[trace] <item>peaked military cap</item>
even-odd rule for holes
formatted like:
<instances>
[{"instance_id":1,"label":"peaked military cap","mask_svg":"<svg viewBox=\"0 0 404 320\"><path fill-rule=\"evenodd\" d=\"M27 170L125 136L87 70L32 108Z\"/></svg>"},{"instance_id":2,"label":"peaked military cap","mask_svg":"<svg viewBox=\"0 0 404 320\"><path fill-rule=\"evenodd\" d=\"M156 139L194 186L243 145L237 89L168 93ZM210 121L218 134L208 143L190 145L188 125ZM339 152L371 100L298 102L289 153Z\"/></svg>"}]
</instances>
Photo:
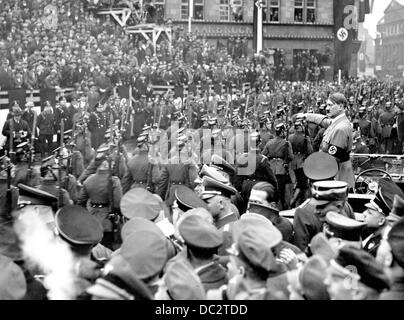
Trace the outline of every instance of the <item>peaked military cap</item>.
<instances>
[{"instance_id":1,"label":"peaked military cap","mask_svg":"<svg viewBox=\"0 0 404 320\"><path fill-rule=\"evenodd\" d=\"M400 187L393 181L387 178L383 178L378 181L378 190L373 200L364 205L371 209L375 210L379 212L385 216L388 216L391 211L392 211L393 207L394 200L394 196L397 195L402 198L404 198L404 194Z\"/></svg>"},{"instance_id":2,"label":"peaked military cap","mask_svg":"<svg viewBox=\"0 0 404 320\"><path fill-rule=\"evenodd\" d=\"M59 200L55 196L49 193L27 185L19 183L18 185L19 191L18 206L31 205L37 205L52 206Z\"/></svg>"},{"instance_id":3,"label":"peaked military cap","mask_svg":"<svg viewBox=\"0 0 404 320\"><path fill-rule=\"evenodd\" d=\"M220 195L229 198L237 193L237 190L233 187L229 185L225 184L210 177L204 175L203 179L203 183L204 191L203 189L201 199L206 200L218 195Z\"/></svg>"},{"instance_id":4,"label":"peaked military cap","mask_svg":"<svg viewBox=\"0 0 404 320\"><path fill-rule=\"evenodd\" d=\"M211 124L215 124L217 122L217 118L215 117L208 119L208 123Z\"/></svg>"},{"instance_id":5,"label":"peaked military cap","mask_svg":"<svg viewBox=\"0 0 404 320\"><path fill-rule=\"evenodd\" d=\"M331 181L322 181L314 182L312 187L312 191L313 203L316 205L323 205L329 202L336 201L342 201L347 199L348 193L348 183L341 181L329 180Z\"/></svg>"},{"instance_id":6,"label":"peaked military cap","mask_svg":"<svg viewBox=\"0 0 404 320\"><path fill-rule=\"evenodd\" d=\"M140 135L137 139L137 143L138 145L140 144L144 144L142 143L146 142L147 138L147 135Z\"/></svg>"},{"instance_id":7,"label":"peaked military cap","mask_svg":"<svg viewBox=\"0 0 404 320\"><path fill-rule=\"evenodd\" d=\"M174 300L202 300L206 299L205 289L204 288L200 278L196 273L194 269L190 263L183 259L178 259L173 263L168 264L165 274L164 280L170 297Z\"/></svg>"},{"instance_id":8,"label":"peaked military cap","mask_svg":"<svg viewBox=\"0 0 404 320\"><path fill-rule=\"evenodd\" d=\"M76 205L67 205L57 211L55 217L55 224L59 234L66 241L74 245L94 245L100 242L103 236L103 228L99 220L89 213L87 210L80 206Z\"/></svg>"},{"instance_id":9,"label":"peaked military cap","mask_svg":"<svg viewBox=\"0 0 404 320\"><path fill-rule=\"evenodd\" d=\"M160 213L161 210L163 210L162 200L158 196L154 195L145 189L141 188L133 188L124 194L121 200L120 205L121 212L126 218L130 219L136 217L143 217L151 221L155 220Z\"/></svg>"},{"instance_id":10,"label":"peaked military cap","mask_svg":"<svg viewBox=\"0 0 404 320\"><path fill-rule=\"evenodd\" d=\"M96 151L97 154L105 153L105 152L109 151L109 146L103 146L99 147Z\"/></svg>"},{"instance_id":11,"label":"peaked military cap","mask_svg":"<svg viewBox=\"0 0 404 320\"><path fill-rule=\"evenodd\" d=\"M282 123L280 123L275 126L275 130L278 131L285 130L286 128L284 124Z\"/></svg>"},{"instance_id":12,"label":"peaked military cap","mask_svg":"<svg viewBox=\"0 0 404 320\"><path fill-rule=\"evenodd\" d=\"M314 255L308 259L308 260L304 265L299 273L299 280L303 290L305 298L308 300L328 300L330 299L326 285L323 283L327 275L328 263L322 257L318 255Z\"/></svg>"},{"instance_id":13,"label":"peaked military cap","mask_svg":"<svg viewBox=\"0 0 404 320\"><path fill-rule=\"evenodd\" d=\"M400 195L395 195L394 198L393 203L393 207L391 212L390 215L395 217L400 218L404 216L404 199L399 196Z\"/></svg>"},{"instance_id":14,"label":"peaked military cap","mask_svg":"<svg viewBox=\"0 0 404 320\"><path fill-rule=\"evenodd\" d=\"M183 219L178 227L179 232L185 243L194 247L199 248L209 249L218 248L223 242L223 237L221 232L215 226L204 219L200 216L196 215L188 215Z\"/></svg>"},{"instance_id":15,"label":"peaked military cap","mask_svg":"<svg viewBox=\"0 0 404 320\"><path fill-rule=\"evenodd\" d=\"M153 230L156 228L156 224L153 222L143 217L134 217L129 220L125 222L121 230L121 235L122 241L126 241L124 240L129 237L131 234L135 233L139 230Z\"/></svg>"},{"instance_id":16,"label":"peaked military cap","mask_svg":"<svg viewBox=\"0 0 404 320\"><path fill-rule=\"evenodd\" d=\"M328 262L333 259L337 256L337 251L333 248L325 234L320 232L320 233L316 234L311 240L309 245L309 249L311 253L311 255L318 255L320 256Z\"/></svg>"},{"instance_id":17,"label":"peaked military cap","mask_svg":"<svg viewBox=\"0 0 404 320\"><path fill-rule=\"evenodd\" d=\"M224 172L226 172L230 175L231 175L235 174L236 170L231 164L217 154L213 154L211 159L211 163L216 166L221 168Z\"/></svg>"},{"instance_id":18,"label":"peaked military cap","mask_svg":"<svg viewBox=\"0 0 404 320\"><path fill-rule=\"evenodd\" d=\"M121 246L119 253L129 264L133 272L142 280L150 278L160 273L163 269L168 260L168 254L167 239L157 226L153 228L150 224L146 230L140 229L126 237Z\"/></svg>"},{"instance_id":19,"label":"peaked military cap","mask_svg":"<svg viewBox=\"0 0 404 320\"><path fill-rule=\"evenodd\" d=\"M364 107L359 108L359 112L361 113L365 113L367 109L366 106Z\"/></svg>"},{"instance_id":20,"label":"peaked military cap","mask_svg":"<svg viewBox=\"0 0 404 320\"><path fill-rule=\"evenodd\" d=\"M367 286L376 290L380 292L385 289L389 289L390 285L389 280L382 267L371 254L363 250L349 245L344 245L339 251L339 253L335 260L336 263L343 267L354 266L357 273L360 277L360 281Z\"/></svg>"},{"instance_id":21,"label":"peaked military cap","mask_svg":"<svg viewBox=\"0 0 404 320\"><path fill-rule=\"evenodd\" d=\"M202 179L204 176L208 176L209 177L225 184L229 184L229 180L217 169L208 165L204 164L202 167L200 172L199 173L199 174Z\"/></svg>"},{"instance_id":22,"label":"peaked military cap","mask_svg":"<svg viewBox=\"0 0 404 320\"><path fill-rule=\"evenodd\" d=\"M400 266L404 269L404 218L402 218L397 222L395 223L391 229L388 234L387 240L390 245L392 254L395 259Z\"/></svg>"},{"instance_id":23,"label":"peaked military cap","mask_svg":"<svg viewBox=\"0 0 404 320\"><path fill-rule=\"evenodd\" d=\"M248 260L252 265L268 271L276 269L276 259L272 251L271 245L272 245L278 241L280 232L276 228L268 229L267 224L261 224L259 225L247 225L235 233L233 231L233 240L235 241L237 248ZM235 222L235 225L242 222L241 221Z\"/></svg>"},{"instance_id":24,"label":"peaked military cap","mask_svg":"<svg viewBox=\"0 0 404 320\"><path fill-rule=\"evenodd\" d=\"M357 221L353 219L347 217L341 214L331 211L326 214L326 217L324 227L324 232L328 238L333 237L338 238L349 241L361 241L361 233L362 229L366 226L366 223Z\"/></svg>"},{"instance_id":25,"label":"peaked military cap","mask_svg":"<svg viewBox=\"0 0 404 320\"><path fill-rule=\"evenodd\" d=\"M315 152L308 156L304 162L303 169L305 176L311 180L316 181L329 180L333 179L336 175L338 171L338 164L335 158L327 153L323 152Z\"/></svg>"},{"instance_id":26,"label":"peaked military cap","mask_svg":"<svg viewBox=\"0 0 404 320\"><path fill-rule=\"evenodd\" d=\"M279 229L276 228L269 219L260 214L249 212L242 215L239 220L234 223L231 230L233 239L236 241L244 229L251 227L257 228L258 231L261 228L263 228L271 233L271 237L268 239L267 246L270 248L274 248L282 242L282 234Z\"/></svg>"},{"instance_id":27,"label":"peaked military cap","mask_svg":"<svg viewBox=\"0 0 404 320\"><path fill-rule=\"evenodd\" d=\"M208 208L206 203L198 197L198 196L194 191L187 187L182 185L179 185L175 190L174 194L178 204L179 209L180 209L185 212L191 210L191 209L200 208L200 207L206 209Z\"/></svg>"}]
</instances>

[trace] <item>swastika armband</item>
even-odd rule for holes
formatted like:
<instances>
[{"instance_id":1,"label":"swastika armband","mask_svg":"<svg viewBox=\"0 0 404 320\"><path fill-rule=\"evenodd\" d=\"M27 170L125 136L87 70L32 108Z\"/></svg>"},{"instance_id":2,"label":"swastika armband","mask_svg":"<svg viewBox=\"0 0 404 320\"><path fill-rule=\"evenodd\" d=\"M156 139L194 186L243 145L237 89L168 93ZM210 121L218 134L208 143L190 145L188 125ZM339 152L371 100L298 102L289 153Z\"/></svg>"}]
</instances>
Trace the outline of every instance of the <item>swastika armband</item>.
<instances>
[{"instance_id":1,"label":"swastika armband","mask_svg":"<svg viewBox=\"0 0 404 320\"><path fill-rule=\"evenodd\" d=\"M328 150L327 148L327 153L333 156L338 159L342 162L348 161L350 158L350 154L343 149L334 145L329 145Z\"/></svg>"}]
</instances>

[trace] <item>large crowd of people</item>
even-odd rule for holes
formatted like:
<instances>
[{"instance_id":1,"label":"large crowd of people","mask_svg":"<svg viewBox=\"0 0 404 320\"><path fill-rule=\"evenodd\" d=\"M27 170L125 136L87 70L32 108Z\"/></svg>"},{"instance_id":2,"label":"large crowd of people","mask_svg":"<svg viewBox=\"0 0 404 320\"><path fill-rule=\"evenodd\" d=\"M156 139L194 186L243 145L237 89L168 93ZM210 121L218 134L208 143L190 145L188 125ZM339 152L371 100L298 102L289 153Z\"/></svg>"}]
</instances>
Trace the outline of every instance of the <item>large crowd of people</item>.
<instances>
[{"instance_id":1,"label":"large crowd of people","mask_svg":"<svg viewBox=\"0 0 404 320\"><path fill-rule=\"evenodd\" d=\"M1 1L0 28L2 58L0 72L0 86L2 90L21 88L29 89L74 87L86 92L92 85L105 89L121 84L125 85L132 84L143 74L146 78L146 82L155 85L172 85L181 86L193 83L197 84L209 82L218 83L243 78L253 85L262 78L281 80L302 81L324 79L323 59L329 59L328 54L317 54L304 51L295 54L293 64L286 64L283 50L277 50L270 56L270 50L265 50L258 56L249 55L246 38L230 38L226 45L209 44L205 39L186 34L182 28L174 27L174 37L172 44L164 37L159 41L155 52L151 41L147 41L141 36L128 35L109 15L99 15L94 11L87 10L88 3L83 1L58 0L60 1Z\"/></svg>"},{"instance_id":2,"label":"large crowd of people","mask_svg":"<svg viewBox=\"0 0 404 320\"><path fill-rule=\"evenodd\" d=\"M404 137L404 90L399 84L373 80L344 79L342 83L325 81L302 74L292 81L275 74L265 56L225 48L220 51L192 35L177 34L171 52L167 42L160 43L155 56L150 44L134 42L109 20L98 22L80 1L1 1L2 32L6 37L3 69L15 82L18 66L40 69L41 77L33 77L32 88L74 86L73 93L58 98L56 105L46 102L41 113L36 114L30 101L25 107L13 102L1 132L7 139L1 150L0 195L0 299L25 300L67 299L88 300L365 300L389 299L403 300L404 258L404 193L397 180L384 171L378 176L355 181L352 154L363 154L363 167L374 154L394 155L393 164L401 169ZM67 12L52 31L51 21L34 26L49 4ZM151 84L189 85L190 91L183 98L170 91L162 95L154 94ZM318 59L306 51L295 56L295 63L308 69L317 67ZM120 83L133 85L135 102L129 101L111 89ZM364 204L350 202L353 191L366 193L357 198ZM282 55L275 55L276 64L282 65ZM214 89L202 84L225 84ZM28 37L18 33L20 23ZM25 12L37 12L32 17Z\"/></svg>"}]
</instances>

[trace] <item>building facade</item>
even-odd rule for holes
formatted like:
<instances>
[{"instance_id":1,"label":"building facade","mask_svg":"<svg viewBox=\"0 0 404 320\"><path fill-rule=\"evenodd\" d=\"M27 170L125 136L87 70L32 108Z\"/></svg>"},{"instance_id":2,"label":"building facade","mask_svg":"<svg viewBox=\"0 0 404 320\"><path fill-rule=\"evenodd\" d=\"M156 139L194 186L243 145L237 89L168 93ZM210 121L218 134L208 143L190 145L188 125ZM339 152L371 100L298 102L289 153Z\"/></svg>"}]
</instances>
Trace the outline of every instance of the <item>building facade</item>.
<instances>
[{"instance_id":1,"label":"building facade","mask_svg":"<svg viewBox=\"0 0 404 320\"><path fill-rule=\"evenodd\" d=\"M296 64L296 57L303 51L314 53L321 53L324 58L321 62L329 78L333 76L334 33L333 26L333 0L263 0L264 5L263 14L263 49L270 49L271 53L281 49L287 65ZM238 38L247 40L248 53L253 53L253 12L254 0L194 0L193 17L191 25L192 32L200 36L205 37L208 42L226 46L228 42ZM188 27L189 0L155 0L164 6L165 19L171 19L174 25L180 25L186 31Z\"/></svg>"},{"instance_id":2,"label":"building facade","mask_svg":"<svg viewBox=\"0 0 404 320\"><path fill-rule=\"evenodd\" d=\"M404 0L392 0L390 4L386 9L384 13L384 17L380 20L377 26L376 53L376 73L380 76L384 76L389 75L395 78L400 78L403 76L404 66Z\"/></svg>"}]
</instances>

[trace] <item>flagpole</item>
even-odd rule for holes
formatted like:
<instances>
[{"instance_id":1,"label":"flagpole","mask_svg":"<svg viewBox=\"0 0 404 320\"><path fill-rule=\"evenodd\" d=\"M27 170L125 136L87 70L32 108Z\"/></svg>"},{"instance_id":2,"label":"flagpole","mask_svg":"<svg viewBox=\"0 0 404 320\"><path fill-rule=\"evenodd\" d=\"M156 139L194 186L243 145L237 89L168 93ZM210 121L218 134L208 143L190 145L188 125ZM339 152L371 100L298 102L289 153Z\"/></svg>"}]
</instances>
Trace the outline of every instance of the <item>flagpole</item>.
<instances>
[{"instance_id":1,"label":"flagpole","mask_svg":"<svg viewBox=\"0 0 404 320\"><path fill-rule=\"evenodd\" d=\"M193 13L193 0L189 0L189 9L188 26L188 33L191 33L192 27L191 28Z\"/></svg>"},{"instance_id":2,"label":"flagpole","mask_svg":"<svg viewBox=\"0 0 404 320\"><path fill-rule=\"evenodd\" d=\"M261 50L262 52L263 31L262 12L262 6L260 5L258 5L257 18L258 21L256 22L258 23L257 28L257 55ZM261 0L257 3L261 4Z\"/></svg>"}]
</instances>

